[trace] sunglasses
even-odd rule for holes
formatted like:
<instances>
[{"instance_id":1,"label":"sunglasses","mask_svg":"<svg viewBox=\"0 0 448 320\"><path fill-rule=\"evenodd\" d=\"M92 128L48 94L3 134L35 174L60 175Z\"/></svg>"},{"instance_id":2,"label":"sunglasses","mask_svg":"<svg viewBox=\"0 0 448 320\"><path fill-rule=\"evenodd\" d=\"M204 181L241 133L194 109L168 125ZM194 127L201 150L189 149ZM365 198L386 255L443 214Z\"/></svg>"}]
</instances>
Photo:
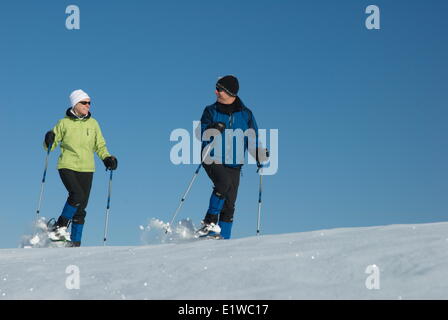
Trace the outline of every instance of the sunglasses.
<instances>
[{"instance_id":1,"label":"sunglasses","mask_svg":"<svg viewBox=\"0 0 448 320\"><path fill-rule=\"evenodd\" d=\"M217 86L216 89L216 91L220 92L225 91L223 89Z\"/></svg>"},{"instance_id":2,"label":"sunglasses","mask_svg":"<svg viewBox=\"0 0 448 320\"><path fill-rule=\"evenodd\" d=\"M89 104L90 106L91 102L89 101L80 101L79 103L83 105L85 105Z\"/></svg>"}]
</instances>

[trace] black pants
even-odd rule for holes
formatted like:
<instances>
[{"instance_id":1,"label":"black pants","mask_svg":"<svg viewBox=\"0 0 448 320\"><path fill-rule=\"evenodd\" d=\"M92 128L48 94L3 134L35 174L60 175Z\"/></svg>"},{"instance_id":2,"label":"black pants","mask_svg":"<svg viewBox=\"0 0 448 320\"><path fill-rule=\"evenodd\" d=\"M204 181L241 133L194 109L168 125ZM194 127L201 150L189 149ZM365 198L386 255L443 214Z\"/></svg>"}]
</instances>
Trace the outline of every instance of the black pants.
<instances>
[{"instance_id":1,"label":"black pants","mask_svg":"<svg viewBox=\"0 0 448 320\"><path fill-rule=\"evenodd\" d=\"M234 213L240 179L241 168L233 168L227 167L221 164L216 164L214 163L209 165L204 164L204 168L214 185L214 192L222 195L225 199L224 205L219 216L219 221L228 222L233 222Z\"/></svg>"},{"instance_id":2,"label":"black pants","mask_svg":"<svg viewBox=\"0 0 448 320\"><path fill-rule=\"evenodd\" d=\"M86 212L86 208L88 203L93 177L93 172L79 172L67 169L59 169L59 174L61 179L69 194L67 201L69 205L73 206L78 208L75 214L72 219L73 223L80 224L84 224L85 220ZM58 225L67 225L69 221L58 221Z\"/></svg>"}]
</instances>

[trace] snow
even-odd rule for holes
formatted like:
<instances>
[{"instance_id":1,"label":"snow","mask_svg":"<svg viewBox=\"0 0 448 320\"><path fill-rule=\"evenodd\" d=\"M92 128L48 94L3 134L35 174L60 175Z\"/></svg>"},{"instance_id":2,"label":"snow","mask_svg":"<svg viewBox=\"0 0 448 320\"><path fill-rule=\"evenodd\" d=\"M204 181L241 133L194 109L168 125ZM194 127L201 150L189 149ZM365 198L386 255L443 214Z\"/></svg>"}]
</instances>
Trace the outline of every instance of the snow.
<instances>
[{"instance_id":1,"label":"snow","mask_svg":"<svg viewBox=\"0 0 448 320\"><path fill-rule=\"evenodd\" d=\"M228 240L194 240L190 238L180 239L156 244L128 247L35 248L31 249L0 249L0 299L244 299L448 299L448 223L432 223L430 224L402 225L324 230L301 233L270 235Z\"/></svg>"}]
</instances>

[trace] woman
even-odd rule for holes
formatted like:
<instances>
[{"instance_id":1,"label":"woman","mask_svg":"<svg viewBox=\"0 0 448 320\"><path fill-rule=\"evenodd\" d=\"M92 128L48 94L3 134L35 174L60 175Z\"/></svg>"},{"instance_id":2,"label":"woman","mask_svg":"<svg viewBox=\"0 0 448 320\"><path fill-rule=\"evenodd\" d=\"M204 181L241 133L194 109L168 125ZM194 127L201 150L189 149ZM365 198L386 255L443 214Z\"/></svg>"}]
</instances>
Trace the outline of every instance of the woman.
<instances>
[{"instance_id":1,"label":"woman","mask_svg":"<svg viewBox=\"0 0 448 320\"><path fill-rule=\"evenodd\" d=\"M60 143L61 151L58 161L58 169L60 177L69 194L62 212L56 223L50 227L49 238L53 241L68 241L69 246L80 247L86 212L93 176L95 170L94 153L98 155L104 163L107 169L114 171L117 167L117 159L109 154L99 124L89 113L91 102L90 98L83 90L75 90L70 95L71 107L67 109L65 117L58 122L54 128L45 134L44 148L54 150ZM71 234L66 230L71 221Z\"/></svg>"}]
</instances>

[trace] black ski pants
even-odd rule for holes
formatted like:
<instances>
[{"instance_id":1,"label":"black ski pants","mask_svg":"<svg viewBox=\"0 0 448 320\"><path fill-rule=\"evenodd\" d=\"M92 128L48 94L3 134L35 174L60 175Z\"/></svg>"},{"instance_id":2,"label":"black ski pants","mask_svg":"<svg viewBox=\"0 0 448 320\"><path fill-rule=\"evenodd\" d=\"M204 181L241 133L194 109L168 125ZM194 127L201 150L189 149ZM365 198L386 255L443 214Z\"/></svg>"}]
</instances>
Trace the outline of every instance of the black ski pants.
<instances>
[{"instance_id":1,"label":"black ski pants","mask_svg":"<svg viewBox=\"0 0 448 320\"><path fill-rule=\"evenodd\" d=\"M72 219L73 223L80 224L84 224L85 220L86 213L86 209L88 202L93 179L93 172L79 172L68 169L59 169L59 174L62 181L69 194L67 201L71 206L78 207L78 209Z\"/></svg>"},{"instance_id":2,"label":"black ski pants","mask_svg":"<svg viewBox=\"0 0 448 320\"><path fill-rule=\"evenodd\" d=\"M221 164L212 163L211 165L203 164L204 168L207 174L212 181L214 185L214 192L223 196L225 199L224 205L219 216L219 221L228 222L233 222L235 207L240 179L241 169L239 168L235 168L227 167Z\"/></svg>"}]
</instances>

